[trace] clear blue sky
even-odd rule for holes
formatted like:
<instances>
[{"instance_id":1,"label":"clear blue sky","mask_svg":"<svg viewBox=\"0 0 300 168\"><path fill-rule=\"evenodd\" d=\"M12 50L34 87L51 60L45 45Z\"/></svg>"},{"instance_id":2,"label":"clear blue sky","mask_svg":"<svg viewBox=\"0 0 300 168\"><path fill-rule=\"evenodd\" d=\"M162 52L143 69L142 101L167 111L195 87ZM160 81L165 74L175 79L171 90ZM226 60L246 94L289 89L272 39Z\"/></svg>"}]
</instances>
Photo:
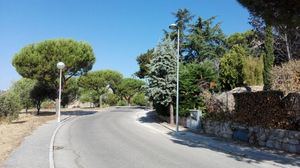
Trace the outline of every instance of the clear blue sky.
<instances>
[{"instance_id":1,"label":"clear blue sky","mask_svg":"<svg viewBox=\"0 0 300 168\"><path fill-rule=\"evenodd\" d=\"M162 30L167 28L169 24L174 22L174 18L171 13L176 11L180 8L188 8L193 14L207 18L213 16L217 16L217 21L222 22L222 29L227 35L237 32L242 32L251 28L248 22L248 14L247 10L243 8L234 0L0 0L0 89L6 89L11 85L12 81L17 81L20 77L11 64L11 61L15 53L28 44L50 39L59 38L70 38L85 41L92 45L96 58L96 63L92 70L105 69L113 69L121 72L128 77L138 70L138 66L135 60L138 55L146 50L155 46L163 34Z\"/></svg>"}]
</instances>

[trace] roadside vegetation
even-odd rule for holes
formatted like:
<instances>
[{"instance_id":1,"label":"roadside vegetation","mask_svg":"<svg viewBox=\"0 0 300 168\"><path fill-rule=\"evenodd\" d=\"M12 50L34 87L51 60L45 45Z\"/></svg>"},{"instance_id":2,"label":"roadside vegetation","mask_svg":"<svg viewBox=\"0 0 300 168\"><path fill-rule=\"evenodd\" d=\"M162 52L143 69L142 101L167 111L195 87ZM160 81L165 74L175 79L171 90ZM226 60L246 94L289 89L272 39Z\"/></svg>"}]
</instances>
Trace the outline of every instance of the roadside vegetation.
<instances>
[{"instance_id":1,"label":"roadside vegetation","mask_svg":"<svg viewBox=\"0 0 300 168\"><path fill-rule=\"evenodd\" d=\"M35 108L35 114L39 115L42 107L55 108L55 102L57 98L59 72L55 64L61 61L67 65L63 70L62 86L62 106L67 107L81 107L75 102L84 103L89 103L91 107L96 107L133 105L146 106L153 105L159 115L169 116L169 122L174 124L174 110L176 106L176 51L177 41L180 42L179 56L180 60L179 79L179 116L184 117L189 116L191 108L201 110L205 116L214 116L207 113L218 111L219 119L224 113L224 118L228 116L227 112L232 112L227 102L226 108L220 109L222 102L218 102L215 97L238 87L244 87L251 91L252 86L262 86L264 91L281 90L284 94L293 93L299 93L300 79L299 65L300 53L300 35L298 11L292 9L299 9L299 3L293 1L287 4L277 1L273 3L265 0L254 1L248 0L237 0L240 4L250 11L249 23L253 26L251 30L225 35L221 27L221 23L216 22L216 17L205 18L193 15L188 9L180 9L173 14L175 22L179 30L180 39L178 39L177 30L164 29L162 39L157 46L153 46L136 58L139 65L139 70L133 78L126 78L119 72L112 70L97 70L91 71L96 60L92 46L86 42L69 39L51 39L28 45L21 49L13 58L12 64L16 70L23 78L13 84L8 90L0 92L0 119L10 121L18 118L21 109L25 109L25 114L30 109Z\"/></svg>"},{"instance_id":2,"label":"roadside vegetation","mask_svg":"<svg viewBox=\"0 0 300 168\"><path fill-rule=\"evenodd\" d=\"M216 16L207 19L192 14L188 9L180 9L173 14L175 18L174 21L177 25L179 29L180 39L180 49L179 53L180 61L180 92L179 115L182 117L190 116L190 109L197 109L202 111L206 117L213 116L212 118L224 120L233 113L227 105L235 100L230 100L223 94L228 94L230 90L241 87L248 89L251 92L253 88L261 86L261 91L267 92L273 90L278 90L288 93L292 93L299 94L300 78L299 63L300 55L300 45L299 18L294 18L300 13L292 9L299 9L299 3L293 1L289 4L277 2L242 0L237 0L240 4L250 11L250 15L249 22L252 26L252 30L240 33L234 33L230 35L225 35L221 28L221 23L216 22ZM147 94L154 107L159 115L169 116L170 123L174 123L174 117L176 94L176 64L177 30L171 30L165 29L164 36L159 44L150 48L144 53L140 54L137 58L140 70L136 72L136 76L147 81ZM224 96L222 101L216 100L216 96ZM293 122L300 122L300 117L298 116L298 120ZM294 124L291 128L296 129ZM208 113L214 113L214 116ZM248 118L243 121L252 119ZM287 10L291 12L284 12Z\"/></svg>"},{"instance_id":3,"label":"roadside vegetation","mask_svg":"<svg viewBox=\"0 0 300 168\"><path fill-rule=\"evenodd\" d=\"M26 114L31 109L36 109L29 114L40 115L41 108L48 108L55 109L55 103L58 96L58 84L59 72L55 65L61 61L67 65L63 71L62 84L62 99L61 103L64 108L75 102L79 102L83 103L87 102L91 103L91 107L99 107L121 105L148 105L148 100L143 90L145 83L141 80L130 78L124 78L122 74L116 71L110 70L91 71L92 67L96 60L91 46L85 42L80 42L69 39L56 39L52 40L48 40L28 45L21 49L14 57L12 63L16 70L23 78L16 82L6 91L1 92L0 97L0 119L10 122L18 118L21 110L24 109Z\"/></svg>"}]
</instances>

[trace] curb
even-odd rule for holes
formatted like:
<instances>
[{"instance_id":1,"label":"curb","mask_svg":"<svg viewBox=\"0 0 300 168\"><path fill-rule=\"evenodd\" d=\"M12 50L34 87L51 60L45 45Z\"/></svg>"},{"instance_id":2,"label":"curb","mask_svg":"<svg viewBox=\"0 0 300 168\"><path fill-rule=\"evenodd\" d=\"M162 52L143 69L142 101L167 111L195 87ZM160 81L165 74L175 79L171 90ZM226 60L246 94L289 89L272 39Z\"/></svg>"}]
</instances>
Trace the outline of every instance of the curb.
<instances>
[{"instance_id":1,"label":"curb","mask_svg":"<svg viewBox=\"0 0 300 168\"><path fill-rule=\"evenodd\" d=\"M55 168L54 161L54 145L55 137L60 128L65 124L65 122L74 117L69 116L68 117L62 120L56 128L52 135L49 148L49 167L51 168Z\"/></svg>"},{"instance_id":2,"label":"curb","mask_svg":"<svg viewBox=\"0 0 300 168\"><path fill-rule=\"evenodd\" d=\"M69 114L69 116L63 119L62 120L56 128L52 135L49 147L49 168L55 168L54 159L54 143L56 135L60 128L69 120L75 118L75 116L70 116ZM98 111L98 112L104 109L106 109L108 108L103 108L103 109L99 109L94 111Z\"/></svg>"}]
</instances>

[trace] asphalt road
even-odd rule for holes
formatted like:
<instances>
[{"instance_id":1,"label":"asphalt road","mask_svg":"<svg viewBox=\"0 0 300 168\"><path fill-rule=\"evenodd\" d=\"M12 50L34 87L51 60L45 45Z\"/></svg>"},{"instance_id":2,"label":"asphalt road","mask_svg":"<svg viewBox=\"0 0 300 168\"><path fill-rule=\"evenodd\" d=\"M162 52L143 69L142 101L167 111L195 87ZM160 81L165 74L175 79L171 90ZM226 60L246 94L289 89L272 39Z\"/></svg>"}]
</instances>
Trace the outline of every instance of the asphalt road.
<instances>
[{"instance_id":1,"label":"asphalt road","mask_svg":"<svg viewBox=\"0 0 300 168\"><path fill-rule=\"evenodd\" d=\"M184 144L180 143L169 136L163 133L163 129L157 126L152 128L152 120L146 120L142 123L137 122L138 109L130 108L115 108L109 110L77 118L68 122L61 128L56 137L55 143L54 158L56 168L147 168L231 168L273 167L272 164L267 164L262 161L253 161L245 160L235 156L234 154L230 154L217 150ZM156 131L161 129L162 131Z\"/></svg>"}]
</instances>

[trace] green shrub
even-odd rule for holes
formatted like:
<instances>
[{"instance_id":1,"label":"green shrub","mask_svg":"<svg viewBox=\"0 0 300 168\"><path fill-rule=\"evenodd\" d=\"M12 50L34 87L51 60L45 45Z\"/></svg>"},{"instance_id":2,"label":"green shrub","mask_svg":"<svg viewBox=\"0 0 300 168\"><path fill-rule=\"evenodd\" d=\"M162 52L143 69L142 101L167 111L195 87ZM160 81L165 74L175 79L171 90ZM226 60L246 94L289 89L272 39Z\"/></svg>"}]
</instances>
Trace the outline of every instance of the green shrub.
<instances>
[{"instance_id":1,"label":"green shrub","mask_svg":"<svg viewBox=\"0 0 300 168\"><path fill-rule=\"evenodd\" d=\"M126 106L127 104L128 103L124 100L120 100L117 102L117 106Z\"/></svg>"},{"instance_id":2,"label":"green shrub","mask_svg":"<svg viewBox=\"0 0 300 168\"><path fill-rule=\"evenodd\" d=\"M110 93L108 94L107 95L105 99L104 98L104 103L110 105L108 106L113 106L117 105L117 104L119 100L119 98L116 94Z\"/></svg>"},{"instance_id":3,"label":"green shrub","mask_svg":"<svg viewBox=\"0 0 300 168\"><path fill-rule=\"evenodd\" d=\"M199 64L193 63L191 63L182 65L180 69L180 110L179 115L185 117L189 115L189 110L202 108L204 105L202 97L201 98L201 93L205 90L214 89L212 88L211 87L211 83L217 81L217 72L215 68L214 69L214 64L210 61L205 61Z\"/></svg>"},{"instance_id":4,"label":"green shrub","mask_svg":"<svg viewBox=\"0 0 300 168\"><path fill-rule=\"evenodd\" d=\"M262 85L263 83L263 57L258 57L260 58L250 56L243 58L245 59L243 68L244 80L244 84L248 85L249 86L258 85Z\"/></svg>"},{"instance_id":5,"label":"green shrub","mask_svg":"<svg viewBox=\"0 0 300 168\"><path fill-rule=\"evenodd\" d=\"M9 120L10 121L15 119L18 118L20 110L21 110L21 105L20 101L18 97L14 92L10 91L9 91L0 96L0 118L5 118Z\"/></svg>"},{"instance_id":6,"label":"green shrub","mask_svg":"<svg viewBox=\"0 0 300 168\"><path fill-rule=\"evenodd\" d=\"M146 106L148 101L147 101L146 97L144 93L139 93L135 94L135 95L132 100L133 104L136 105L142 106Z\"/></svg>"},{"instance_id":7,"label":"green shrub","mask_svg":"<svg viewBox=\"0 0 300 168\"><path fill-rule=\"evenodd\" d=\"M56 108L56 102L51 100L46 100L41 103L41 108L46 109L52 109Z\"/></svg>"},{"instance_id":8,"label":"green shrub","mask_svg":"<svg viewBox=\"0 0 300 168\"><path fill-rule=\"evenodd\" d=\"M255 85L261 85L263 81L263 57L257 58L251 56L249 52L246 51L243 47L236 45L223 56L220 61L220 76L219 80L222 88L224 90L230 90L236 87L238 87L248 85L248 86Z\"/></svg>"},{"instance_id":9,"label":"green shrub","mask_svg":"<svg viewBox=\"0 0 300 168\"><path fill-rule=\"evenodd\" d=\"M236 87L241 86L243 85L244 79L243 69L244 63L244 57L246 57L246 51L241 47L237 45L236 45L223 56L220 61L220 79L221 87L226 90L230 90Z\"/></svg>"},{"instance_id":10,"label":"green shrub","mask_svg":"<svg viewBox=\"0 0 300 168\"><path fill-rule=\"evenodd\" d=\"M286 94L293 92L300 92L300 62L299 60L297 61L290 61L286 63L281 65L282 66L274 66L271 72L272 80L272 89L276 90L280 90L284 92Z\"/></svg>"}]
</instances>

